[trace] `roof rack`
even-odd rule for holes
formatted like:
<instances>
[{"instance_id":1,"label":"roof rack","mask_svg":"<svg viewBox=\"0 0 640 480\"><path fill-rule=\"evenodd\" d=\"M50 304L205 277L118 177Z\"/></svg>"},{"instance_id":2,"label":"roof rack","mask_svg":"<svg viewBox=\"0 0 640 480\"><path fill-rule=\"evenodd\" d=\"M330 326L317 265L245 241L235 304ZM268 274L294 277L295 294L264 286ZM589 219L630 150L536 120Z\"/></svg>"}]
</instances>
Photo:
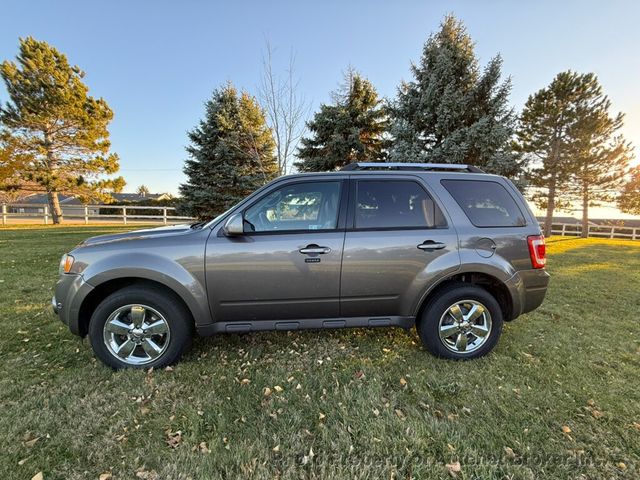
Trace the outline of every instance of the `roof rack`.
<instances>
[{"instance_id":1,"label":"roof rack","mask_svg":"<svg viewBox=\"0 0 640 480\"><path fill-rule=\"evenodd\" d=\"M464 171L474 173L485 173L483 170L472 165L462 164L430 163L391 162L358 162L354 163L351 163L343 167L340 171L373 170L427 170Z\"/></svg>"}]
</instances>

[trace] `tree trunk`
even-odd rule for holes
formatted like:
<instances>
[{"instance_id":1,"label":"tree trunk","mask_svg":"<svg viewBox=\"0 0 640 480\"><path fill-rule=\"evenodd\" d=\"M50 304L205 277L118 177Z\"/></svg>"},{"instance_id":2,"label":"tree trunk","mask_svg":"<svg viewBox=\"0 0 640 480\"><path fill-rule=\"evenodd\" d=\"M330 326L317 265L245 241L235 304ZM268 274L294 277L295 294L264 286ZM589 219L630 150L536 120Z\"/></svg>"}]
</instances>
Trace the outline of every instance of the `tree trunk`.
<instances>
[{"instance_id":1,"label":"tree trunk","mask_svg":"<svg viewBox=\"0 0 640 480\"><path fill-rule=\"evenodd\" d=\"M553 216L555 208L555 201L556 189L557 177L555 173L553 173L550 179L548 195L547 208L545 219L544 228L543 232L545 237L550 237L552 229Z\"/></svg>"},{"instance_id":2,"label":"tree trunk","mask_svg":"<svg viewBox=\"0 0 640 480\"><path fill-rule=\"evenodd\" d=\"M589 201L588 188L583 184L582 191L582 225L581 238L588 238L588 226L589 228L588 213Z\"/></svg>"},{"instance_id":3,"label":"tree trunk","mask_svg":"<svg viewBox=\"0 0 640 480\"><path fill-rule=\"evenodd\" d=\"M63 213L59 201L58 192L54 192L50 191L48 194L49 205L52 215L52 219L54 224L61 224L63 221Z\"/></svg>"}]
</instances>

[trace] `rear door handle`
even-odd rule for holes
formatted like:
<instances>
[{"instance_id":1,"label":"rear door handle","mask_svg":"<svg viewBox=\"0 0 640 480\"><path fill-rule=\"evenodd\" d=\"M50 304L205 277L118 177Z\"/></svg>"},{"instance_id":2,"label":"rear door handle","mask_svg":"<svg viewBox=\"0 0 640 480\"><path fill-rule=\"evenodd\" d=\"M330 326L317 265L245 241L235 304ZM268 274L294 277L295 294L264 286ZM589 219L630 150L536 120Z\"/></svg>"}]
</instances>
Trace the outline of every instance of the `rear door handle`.
<instances>
[{"instance_id":1,"label":"rear door handle","mask_svg":"<svg viewBox=\"0 0 640 480\"><path fill-rule=\"evenodd\" d=\"M326 254L331 252L331 248L327 247L320 246L313 244L300 249L299 252L302 254Z\"/></svg>"},{"instance_id":2,"label":"rear door handle","mask_svg":"<svg viewBox=\"0 0 640 480\"><path fill-rule=\"evenodd\" d=\"M416 246L418 247L416 248L426 251L440 250L446 247L446 243L436 242L432 240L428 240Z\"/></svg>"}]
</instances>

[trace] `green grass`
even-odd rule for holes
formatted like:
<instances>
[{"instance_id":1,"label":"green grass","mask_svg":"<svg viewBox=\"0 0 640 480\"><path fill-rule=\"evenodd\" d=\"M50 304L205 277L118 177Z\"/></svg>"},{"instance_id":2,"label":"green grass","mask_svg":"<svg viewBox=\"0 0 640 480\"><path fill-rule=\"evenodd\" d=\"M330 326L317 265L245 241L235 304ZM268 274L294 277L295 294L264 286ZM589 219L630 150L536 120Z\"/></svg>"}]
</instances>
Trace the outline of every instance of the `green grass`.
<instances>
[{"instance_id":1,"label":"green grass","mask_svg":"<svg viewBox=\"0 0 640 480\"><path fill-rule=\"evenodd\" d=\"M94 479L109 471L114 479L305 478L416 478L452 478L445 465L460 462L459 478L553 479L572 478L639 478L640 465L640 241L552 239L549 244L552 284L542 308L507 325L495 353L473 362L438 361L423 350L415 333L389 329L226 335L197 340L190 354L171 371L111 371L95 360L87 342L73 336L50 311L49 304L60 255L85 237L123 228L76 227L0 229L0 479L28 479L42 471L45 479ZM166 441L179 431L175 449ZM273 391L265 397L265 386Z\"/></svg>"}]
</instances>

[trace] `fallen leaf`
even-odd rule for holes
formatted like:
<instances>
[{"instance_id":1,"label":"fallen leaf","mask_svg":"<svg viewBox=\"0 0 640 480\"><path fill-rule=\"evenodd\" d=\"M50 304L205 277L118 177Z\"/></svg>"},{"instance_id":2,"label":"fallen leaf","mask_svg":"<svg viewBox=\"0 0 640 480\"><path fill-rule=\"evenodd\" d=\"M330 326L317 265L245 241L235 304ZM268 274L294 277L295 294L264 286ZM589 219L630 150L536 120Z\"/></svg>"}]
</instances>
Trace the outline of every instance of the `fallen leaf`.
<instances>
[{"instance_id":1,"label":"fallen leaf","mask_svg":"<svg viewBox=\"0 0 640 480\"><path fill-rule=\"evenodd\" d=\"M446 466L447 470L451 476L456 477L457 477L457 474L461 472L461 466L459 461L457 461L452 463L446 464Z\"/></svg>"},{"instance_id":2,"label":"fallen leaf","mask_svg":"<svg viewBox=\"0 0 640 480\"><path fill-rule=\"evenodd\" d=\"M40 437L36 437L24 442L26 446L30 448L34 446L36 442L40 439Z\"/></svg>"},{"instance_id":3,"label":"fallen leaf","mask_svg":"<svg viewBox=\"0 0 640 480\"><path fill-rule=\"evenodd\" d=\"M509 447L505 446L504 449L505 455L510 459L515 459L516 457L516 455L513 449Z\"/></svg>"},{"instance_id":4,"label":"fallen leaf","mask_svg":"<svg viewBox=\"0 0 640 480\"><path fill-rule=\"evenodd\" d=\"M395 409L395 412L397 416L401 419L405 419L406 418L404 413L399 409Z\"/></svg>"},{"instance_id":5,"label":"fallen leaf","mask_svg":"<svg viewBox=\"0 0 640 480\"><path fill-rule=\"evenodd\" d=\"M250 379L246 378L243 378L240 383L243 385L246 385L250 383L251 382Z\"/></svg>"},{"instance_id":6,"label":"fallen leaf","mask_svg":"<svg viewBox=\"0 0 640 480\"><path fill-rule=\"evenodd\" d=\"M44 477L42 472L38 472L37 474L33 476L31 480L44 480Z\"/></svg>"},{"instance_id":7,"label":"fallen leaf","mask_svg":"<svg viewBox=\"0 0 640 480\"><path fill-rule=\"evenodd\" d=\"M277 444L276 446L272 448L272 451L277 453L278 451L279 453L280 448L279 444L278 446Z\"/></svg>"},{"instance_id":8,"label":"fallen leaf","mask_svg":"<svg viewBox=\"0 0 640 480\"><path fill-rule=\"evenodd\" d=\"M276 385L275 387L274 385L274 390L279 393L280 393L284 390L282 386Z\"/></svg>"},{"instance_id":9,"label":"fallen leaf","mask_svg":"<svg viewBox=\"0 0 640 480\"><path fill-rule=\"evenodd\" d=\"M383 352L387 353L391 352L391 350L387 348L383 348L383 350L382 348Z\"/></svg>"},{"instance_id":10,"label":"fallen leaf","mask_svg":"<svg viewBox=\"0 0 640 480\"><path fill-rule=\"evenodd\" d=\"M167 366L165 369L165 371L169 372L173 372L174 370L175 369L171 366Z\"/></svg>"},{"instance_id":11,"label":"fallen leaf","mask_svg":"<svg viewBox=\"0 0 640 480\"><path fill-rule=\"evenodd\" d=\"M174 432L170 429L166 431L167 437L166 442L169 446L169 447L174 449L177 448L182 441L182 434L181 430Z\"/></svg>"},{"instance_id":12,"label":"fallen leaf","mask_svg":"<svg viewBox=\"0 0 640 480\"><path fill-rule=\"evenodd\" d=\"M359 379L363 378L365 375L364 371L360 370L359 370L354 373L354 378Z\"/></svg>"},{"instance_id":13,"label":"fallen leaf","mask_svg":"<svg viewBox=\"0 0 640 480\"><path fill-rule=\"evenodd\" d=\"M211 453L211 451L208 447L206 442L202 441L198 446L198 451L201 453Z\"/></svg>"},{"instance_id":14,"label":"fallen leaf","mask_svg":"<svg viewBox=\"0 0 640 480\"><path fill-rule=\"evenodd\" d=\"M319 420L321 421L325 419L326 417L326 415L324 413L320 412L319 415Z\"/></svg>"},{"instance_id":15,"label":"fallen leaf","mask_svg":"<svg viewBox=\"0 0 640 480\"><path fill-rule=\"evenodd\" d=\"M586 404L589 406L594 407L596 405L595 400L591 399L587 400Z\"/></svg>"},{"instance_id":16,"label":"fallen leaf","mask_svg":"<svg viewBox=\"0 0 640 480\"><path fill-rule=\"evenodd\" d=\"M632 428L636 428L635 429L640 431L640 423L638 422L634 422L631 424Z\"/></svg>"},{"instance_id":17,"label":"fallen leaf","mask_svg":"<svg viewBox=\"0 0 640 480\"><path fill-rule=\"evenodd\" d=\"M591 410L591 414L595 419L599 419L599 418L603 417L604 414L600 411L596 409L592 409L594 410Z\"/></svg>"},{"instance_id":18,"label":"fallen leaf","mask_svg":"<svg viewBox=\"0 0 640 480\"><path fill-rule=\"evenodd\" d=\"M627 468L625 463L623 462L619 462L618 464L617 462L617 467L621 470L626 470L626 468Z\"/></svg>"},{"instance_id":19,"label":"fallen leaf","mask_svg":"<svg viewBox=\"0 0 640 480\"><path fill-rule=\"evenodd\" d=\"M100 480L110 480L112 479L112 475L111 472L107 472L100 474L99 479Z\"/></svg>"},{"instance_id":20,"label":"fallen leaf","mask_svg":"<svg viewBox=\"0 0 640 480\"><path fill-rule=\"evenodd\" d=\"M21 466L25 464L27 462L28 458L25 458L23 459L19 461L18 460L18 465Z\"/></svg>"},{"instance_id":21,"label":"fallen leaf","mask_svg":"<svg viewBox=\"0 0 640 480\"><path fill-rule=\"evenodd\" d=\"M141 479L144 480L156 480L160 477L159 476L155 470L148 471L143 468L141 468L136 471L136 477Z\"/></svg>"},{"instance_id":22,"label":"fallen leaf","mask_svg":"<svg viewBox=\"0 0 640 480\"><path fill-rule=\"evenodd\" d=\"M405 378L400 378L400 383L402 386L406 386L407 384L407 380L406 382Z\"/></svg>"},{"instance_id":23,"label":"fallen leaf","mask_svg":"<svg viewBox=\"0 0 640 480\"><path fill-rule=\"evenodd\" d=\"M264 396L270 396L272 392L271 388L267 387L265 387L263 392Z\"/></svg>"},{"instance_id":24,"label":"fallen leaf","mask_svg":"<svg viewBox=\"0 0 640 480\"><path fill-rule=\"evenodd\" d=\"M380 413L378 409L376 408L375 407L372 411L375 417L376 415L376 417L379 416Z\"/></svg>"},{"instance_id":25,"label":"fallen leaf","mask_svg":"<svg viewBox=\"0 0 640 480\"><path fill-rule=\"evenodd\" d=\"M572 431L570 427L566 425L563 425L562 428L563 433L568 434Z\"/></svg>"},{"instance_id":26,"label":"fallen leaf","mask_svg":"<svg viewBox=\"0 0 640 480\"><path fill-rule=\"evenodd\" d=\"M142 407L141 407L140 411L142 415L146 415L150 412L150 408L144 406Z\"/></svg>"}]
</instances>

